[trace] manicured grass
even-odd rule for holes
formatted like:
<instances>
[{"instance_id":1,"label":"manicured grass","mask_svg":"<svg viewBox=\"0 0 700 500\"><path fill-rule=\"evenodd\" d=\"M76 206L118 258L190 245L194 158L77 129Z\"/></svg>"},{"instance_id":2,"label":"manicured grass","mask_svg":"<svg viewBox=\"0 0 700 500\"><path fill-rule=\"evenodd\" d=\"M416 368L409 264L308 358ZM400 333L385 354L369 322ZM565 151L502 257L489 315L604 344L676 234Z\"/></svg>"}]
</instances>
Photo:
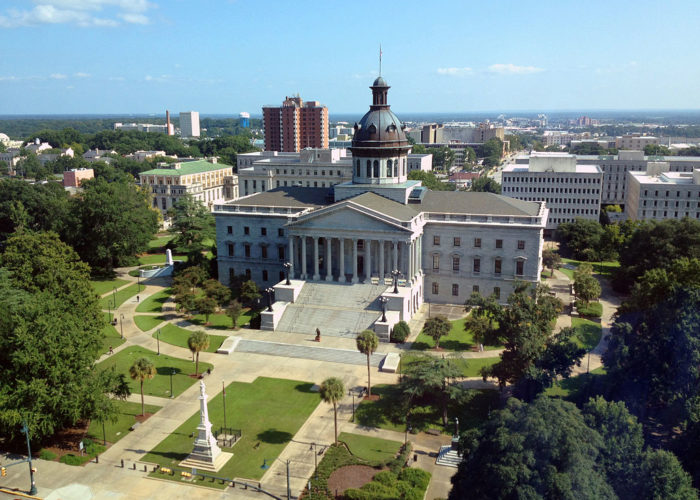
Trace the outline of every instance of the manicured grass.
<instances>
[{"instance_id":1,"label":"manicured grass","mask_svg":"<svg viewBox=\"0 0 700 500\"><path fill-rule=\"evenodd\" d=\"M449 334L441 338L439 346L442 349L453 351L461 351L470 350L476 345L471 331L465 331L465 318L453 321L451 321L452 326ZM435 348L435 343L433 339L427 335L421 332L411 346L413 350L426 350ZM483 349L488 350L501 349L503 346L489 346L485 345Z\"/></svg>"},{"instance_id":2,"label":"manicured grass","mask_svg":"<svg viewBox=\"0 0 700 500\"><path fill-rule=\"evenodd\" d=\"M594 272L606 277L611 277L613 272L620 267L620 263L617 261L604 261L600 262L587 262L592 265ZM573 260L575 259L562 258L562 263L577 267L586 261ZM566 274L571 279L573 279L573 270L562 267L560 270Z\"/></svg>"},{"instance_id":3,"label":"manicured grass","mask_svg":"<svg viewBox=\"0 0 700 500\"><path fill-rule=\"evenodd\" d=\"M106 309L110 308L113 310L117 308L127 300L139 293L139 284L133 284L116 292L116 306L115 303L115 299L114 294L110 294L100 299L100 305L101 309ZM145 286L141 285L140 289L143 290Z\"/></svg>"},{"instance_id":4,"label":"manicured grass","mask_svg":"<svg viewBox=\"0 0 700 500\"><path fill-rule=\"evenodd\" d=\"M166 262L166 256L164 252L163 253L153 254L146 254L139 256L138 261L140 266L144 265L163 264ZM187 261L188 257L185 255L173 255L173 261Z\"/></svg>"},{"instance_id":5,"label":"manicured grass","mask_svg":"<svg viewBox=\"0 0 700 500\"><path fill-rule=\"evenodd\" d=\"M572 320L572 327L575 328L577 334L575 338L577 345L586 349L586 351L589 351L599 344L602 333L602 328L599 323L586 319L573 317Z\"/></svg>"},{"instance_id":6,"label":"manicured grass","mask_svg":"<svg viewBox=\"0 0 700 500\"><path fill-rule=\"evenodd\" d=\"M586 307L582 301L577 300L575 304L577 312L581 315L584 316L599 318L602 316L603 308L602 304L599 302L592 302Z\"/></svg>"},{"instance_id":7,"label":"manicured grass","mask_svg":"<svg viewBox=\"0 0 700 500\"><path fill-rule=\"evenodd\" d=\"M498 355L494 355L494 357L486 358L451 358L454 364L460 369L463 377L477 377L481 375L480 371L482 367L494 364L500 361L500 357ZM412 355L408 353L401 354L400 369L402 371L409 366L418 360L423 358L422 356Z\"/></svg>"},{"instance_id":8,"label":"manicured grass","mask_svg":"<svg viewBox=\"0 0 700 500\"><path fill-rule=\"evenodd\" d=\"M164 304L173 292L170 288L166 288L150 296L141 302L136 308L136 312L162 312L163 303Z\"/></svg>"},{"instance_id":9,"label":"manicured grass","mask_svg":"<svg viewBox=\"0 0 700 500\"><path fill-rule=\"evenodd\" d=\"M184 329L172 324L167 324L160 329L160 341L188 349L187 341L192 332L191 330ZM209 335L210 345L204 352L215 352L227 337L225 336ZM155 332L151 335L156 339L157 332Z\"/></svg>"},{"instance_id":10,"label":"manicured grass","mask_svg":"<svg viewBox=\"0 0 700 500\"><path fill-rule=\"evenodd\" d=\"M272 464L320 402L319 394L311 391L312 383L259 377L252 383L232 382L226 389L226 404L227 426L241 430L241 437L231 449L223 448L235 454L219 472L216 476L260 479L265 472L261 467L265 459L268 464ZM140 460L147 462L157 463L167 467L175 466L191 452L193 440L191 434L199 424L200 416L198 411ZM214 431L223 426L223 398L221 391L208 402L209 415ZM222 488L215 483L204 482L203 485ZM209 392L220 390L210 385ZM172 479L179 480L179 470ZM157 477L168 477L158 473Z\"/></svg>"},{"instance_id":11,"label":"manicured grass","mask_svg":"<svg viewBox=\"0 0 700 500\"><path fill-rule=\"evenodd\" d=\"M109 313L103 313L105 320L105 325L102 330L103 336L102 346L100 350L100 356L109 352L109 347L116 348L126 341L121 338L119 331L109 323L113 316Z\"/></svg>"},{"instance_id":12,"label":"manicured grass","mask_svg":"<svg viewBox=\"0 0 700 500\"><path fill-rule=\"evenodd\" d=\"M90 282L93 287L98 295L102 295L113 290L114 287L118 288L128 283L128 281L123 279L114 279L110 280L102 279L97 279L95 280L90 280Z\"/></svg>"},{"instance_id":13,"label":"manicured grass","mask_svg":"<svg viewBox=\"0 0 700 500\"><path fill-rule=\"evenodd\" d=\"M143 331L148 331L157 326L165 320L165 316L154 316L136 315L133 319L138 328Z\"/></svg>"},{"instance_id":14,"label":"manicured grass","mask_svg":"<svg viewBox=\"0 0 700 500\"><path fill-rule=\"evenodd\" d=\"M449 434L453 432L453 423L456 416L460 418L460 429L467 429L476 427L486 418L491 408L496 408L499 395L497 390L471 390L472 397L461 404L453 404L448 407L449 424L447 429L443 427L441 412L437 406L431 406L427 400L419 400L411 410L410 423L415 431L423 431L429 429L437 429L444 433ZM405 432L406 414L398 385L377 385L372 388L372 393L380 395L379 399L375 401L364 400L357 406L355 414L357 423L364 426L373 427L400 432Z\"/></svg>"},{"instance_id":15,"label":"manicured grass","mask_svg":"<svg viewBox=\"0 0 700 500\"><path fill-rule=\"evenodd\" d=\"M149 241L148 245L150 249L157 249L165 247L166 244L174 238L174 235L166 235L164 236L159 236L153 240Z\"/></svg>"},{"instance_id":16,"label":"manicured grass","mask_svg":"<svg viewBox=\"0 0 700 500\"><path fill-rule=\"evenodd\" d=\"M383 462L391 459L395 456L402 444L401 442L360 435L347 433L342 433L338 436L338 440L345 443L352 454L357 457L372 462Z\"/></svg>"},{"instance_id":17,"label":"manicured grass","mask_svg":"<svg viewBox=\"0 0 700 500\"><path fill-rule=\"evenodd\" d=\"M195 314L189 321L194 324L200 326L205 326L212 329L231 330L232 328L232 319L224 312L209 315L209 324L205 325L205 314ZM238 319L237 324L239 328L249 323L254 312L247 307Z\"/></svg>"},{"instance_id":18,"label":"manicured grass","mask_svg":"<svg viewBox=\"0 0 700 500\"><path fill-rule=\"evenodd\" d=\"M604 367L599 367L588 374L584 374L557 381L550 387L545 390L544 394L551 397L557 397L570 400L574 400L588 387L595 386L597 381L604 377L606 373ZM584 358L583 363L587 362Z\"/></svg>"},{"instance_id":19,"label":"manicured grass","mask_svg":"<svg viewBox=\"0 0 700 500\"><path fill-rule=\"evenodd\" d=\"M170 376L173 370L175 373L172 377L174 396L177 396L197 381L189 375L195 372L195 363L188 359L176 358L162 354L158 356L156 352L137 346L130 346L108 358L97 365L98 369L106 369L114 366L117 373L126 374L131 392L135 394L140 394L140 383L129 378L129 369L137 358L145 357L151 360L156 367L157 373L153 379L144 381L144 394L159 397L170 397ZM212 364L200 361L199 366L200 374L209 368L213 368Z\"/></svg>"},{"instance_id":20,"label":"manicured grass","mask_svg":"<svg viewBox=\"0 0 700 500\"><path fill-rule=\"evenodd\" d=\"M105 421L104 428L106 439L109 443L115 443L127 434L130 428L136 421L135 417L141 414L141 404L136 402L116 401L115 404L118 407L117 422ZM92 420L89 425L87 436L100 443L103 443L103 427L102 423L96 420ZM146 412L153 414L160 410L161 406L149 405L145 405Z\"/></svg>"}]
</instances>

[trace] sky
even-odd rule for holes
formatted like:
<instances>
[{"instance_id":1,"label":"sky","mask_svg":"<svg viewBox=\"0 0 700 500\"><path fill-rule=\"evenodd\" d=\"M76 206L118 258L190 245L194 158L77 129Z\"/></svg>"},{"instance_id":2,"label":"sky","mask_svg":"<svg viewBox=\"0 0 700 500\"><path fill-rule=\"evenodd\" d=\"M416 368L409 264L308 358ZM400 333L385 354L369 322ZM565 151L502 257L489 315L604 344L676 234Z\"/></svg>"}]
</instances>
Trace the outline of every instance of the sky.
<instances>
[{"instance_id":1,"label":"sky","mask_svg":"<svg viewBox=\"0 0 700 500\"><path fill-rule=\"evenodd\" d=\"M362 1L341 2L297 0L0 0L0 114L158 113L196 110L203 114L261 113L262 104L280 104L286 96L299 93L303 100L317 100L328 106L330 113L364 113L371 99L369 86L379 71L379 45L382 49L382 74L391 86L389 102L395 112L442 112L675 109L699 109L700 1L550 0Z\"/></svg>"}]
</instances>

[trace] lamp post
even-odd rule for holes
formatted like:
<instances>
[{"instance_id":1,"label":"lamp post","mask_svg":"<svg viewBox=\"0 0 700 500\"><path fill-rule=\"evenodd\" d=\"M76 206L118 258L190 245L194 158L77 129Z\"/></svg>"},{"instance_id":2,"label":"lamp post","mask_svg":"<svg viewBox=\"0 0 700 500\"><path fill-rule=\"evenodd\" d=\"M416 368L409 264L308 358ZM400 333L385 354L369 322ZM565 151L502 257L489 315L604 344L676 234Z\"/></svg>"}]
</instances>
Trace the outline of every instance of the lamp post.
<instances>
[{"instance_id":1,"label":"lamp post","mask_svg":"<svg viewBox=\"0 0 700 500\"><path fill-rule=\"evenodd\" d=\"M316 479L317 477L317 466L318 468L317 459L317 453L316 446L317 446L315 442L312 442L310 446L310 451L313 451L314 453L315 474Z\"/></svg>"},{"instance_id":2,"label":"lamp post","mask_svg":"<svg viewBox=\"0 0 700 500\"><path fill-rule=\"evenodd\" d=\"M113 287L113 306L116 310L116 287L117 286Z\"/></svg>"},{"instance_id":3,"label":"lamp post","mask_svg":"<svg viewBox=\"0 0 700 500\"><path fill-rule=\"evenodd\" d=\"M402 273L397 269L395 269L390 273L394 281L394 288L393 292L394 294L398 294L398 278Z\"/></svg>"},{"instance_id":4,"label":"lamp post","mask_svg":"<svg viewBox=\"0 0 700 500\"><path fill-rule=\"evenodd\" d=\"M386 297L382 296L378 298L382 308L382 315L381 322L385 323L387 322L386 315L386 305L389 299Z\"/></svg>"},{"instance_id":5,"label":"lamp post","mask_svg":"<svg viewBox=\"0 0 700 500\"><path fill-rule=\"evenodd\" d=\"M122 340L124 338L123 331L123 325L124 313L120 314L120 324L121 336Z\"/></svg>"},{"instance_id":6,"label":"lamp post","mask_svg":"<svg viewBox=\"0 0 700 500\"><path fill-rule=\"evenodd\" d=\"M160 355L159 341L160 331L160 327L157 331L157 355Z\"/></svg>"},{"instance_id":7,"label":"lamp post","mask_svg":"<svg viewBox=\"0 0 700 500\"><path fill-rule=\"evenodd\" d=\"M284 269L285 267L286 281L285 285L289 285L291 284L290 280L290 276L289 276L292 265L290 262L285 262L283 265Z\"/></svg>"},{"instance_id":8,"label":"lamp post","mask_svg":"<svg viewBox=\"0 0 700 500\"><path fill-rule=\"evenodd\" d=\"M172 369L170 375L170 398L172 398L174 397L173 390L173 376L174 376L176 372L175 369Z\"/></svg>"},{"instance_id":9,"label":"lamp post","mask_svg":"<svg viewBox=\"0 0 700 500\"><path fill-rule=\"evenodd\" d=\"M29 430L25 419L21 430L26 436L27 443L28 457L28 461L30 476L30 485L29 495L36 495L37 490L33 475L34 471L32 463L31 447L30 446Z\"/></svg>"},{"instance_id":10,"label":"lamp post","mask_svg":"<svg viewBox=\"0 0 700 500\"><path fill-rule=\"evenodd\" d=\"M412 428L409 424L407 419L407 425L405 431L405 435L404 448L407 444L407 435L412 429Z\"/></svg>"},{"instance_id":11,"label":"lamp post","mask_svg":"<svg viewBox=\"0 0 700 500\"><path fill-rule=\"evenodd\" d=\"M355 394L353 390L351 389L350 388L348 392L352 397L352 415L351 422L354 422L355 418Z\"/></svg>"},{"instance_id":12,"label":"lamp post","mask_svg":"<svg viewBox=\"0 0 700 500\"><path fill-rule=\"evenodd\" d=\"M140 294L140 272L138 276L137 275L138 285L138 291Z\"/></svg>"},{"instance_id":13,"label":"lamp post","mask_svg":"<svg viewBox=\"0 0 700 500\"><path fill-rule=\"evenodd\" d=\"M267 311L271 312L273 311L272 306L272 297L275 290L272 287L265 289L266 294L267 292L268 307Z\"/></svg>"}]
</instances>

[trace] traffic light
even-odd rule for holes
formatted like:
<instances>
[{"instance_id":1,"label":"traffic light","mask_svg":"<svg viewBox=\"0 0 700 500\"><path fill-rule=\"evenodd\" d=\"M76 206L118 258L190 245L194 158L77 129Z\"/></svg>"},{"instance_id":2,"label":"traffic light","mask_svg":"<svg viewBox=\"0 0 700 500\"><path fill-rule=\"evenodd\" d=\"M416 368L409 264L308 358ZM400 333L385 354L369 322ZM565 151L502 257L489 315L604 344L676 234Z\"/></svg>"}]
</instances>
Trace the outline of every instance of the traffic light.
<instances>
[{"instance_id":1,"label":"traffic light","mask_svg":"<svg viewBox=\"0 0 700 500\"><path fill-rule=\"evenodd\" d=\"M1 476L4 477L7 475L6 467L2 467L0 468L1 474Z\"/></svg>"}]
</instances>

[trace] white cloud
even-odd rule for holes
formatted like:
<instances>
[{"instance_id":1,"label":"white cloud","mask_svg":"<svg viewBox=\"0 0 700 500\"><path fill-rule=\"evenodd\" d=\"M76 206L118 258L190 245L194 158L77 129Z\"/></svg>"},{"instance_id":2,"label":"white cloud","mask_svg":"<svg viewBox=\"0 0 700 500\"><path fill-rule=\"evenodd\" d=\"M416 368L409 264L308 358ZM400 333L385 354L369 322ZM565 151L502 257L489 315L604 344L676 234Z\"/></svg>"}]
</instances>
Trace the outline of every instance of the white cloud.
<instances>
[{"instance_id":1,"label":"white cloud","mask_svg":"<svg viewBox=\"0 0 700 500\"><path fill-rule=\"evenodd\" d=\"M52 73L50 76L51 79L55 79L57 80L62 79L66 79L67 77L67 75L60 73Z\"/></svg>"},{"instance_id":2,"label":"white cloud","mask_svg":"<svg viewBox=\"0 0 700 500\"><path fill-rule=\"evenodd\" d=\"M150 22L146 13L155 5L145 0L34 0L35 7L23 10L15 9L8 9L4 14L0 14L0 28L8 28L26 26L34 26L44 24L69 24L84 27L110 27L117 26L123 22L130 24L146 24Z\"/></svg>"},{"instance_id":3,"label":"white cloud","mask_svg":"<svg viewBox=\"0 0 700 500\"><path fill-rule=\"evenodd\" d=\"M472 73L472 68L468 67L447 67L445 68L438 68L437 73L442 75L457 76L467 75Z\"/></svg>"},{"instance_id":4,"label":"white cloud","mask_svg":"<svg viewBox=\"0 0 700 500\"><path fill-rule=\"evenodd\" d=\"M494 64L488 67L487 70L492 73L503 74L530 74L545 71L541 68L530 66L521 66L512 64L508 64Z\"/></svg>"},{"instance_id":5,"label":"white cloud","mask_svg":"<svg viewBox=\"0 0 700 500\"><path fill-rule=\"evenodd\" d=\"M80 78L89 78L91 75L88 73L80 72L78 72L74 74L75 77Z\"/></svg>"}]
</instances>

